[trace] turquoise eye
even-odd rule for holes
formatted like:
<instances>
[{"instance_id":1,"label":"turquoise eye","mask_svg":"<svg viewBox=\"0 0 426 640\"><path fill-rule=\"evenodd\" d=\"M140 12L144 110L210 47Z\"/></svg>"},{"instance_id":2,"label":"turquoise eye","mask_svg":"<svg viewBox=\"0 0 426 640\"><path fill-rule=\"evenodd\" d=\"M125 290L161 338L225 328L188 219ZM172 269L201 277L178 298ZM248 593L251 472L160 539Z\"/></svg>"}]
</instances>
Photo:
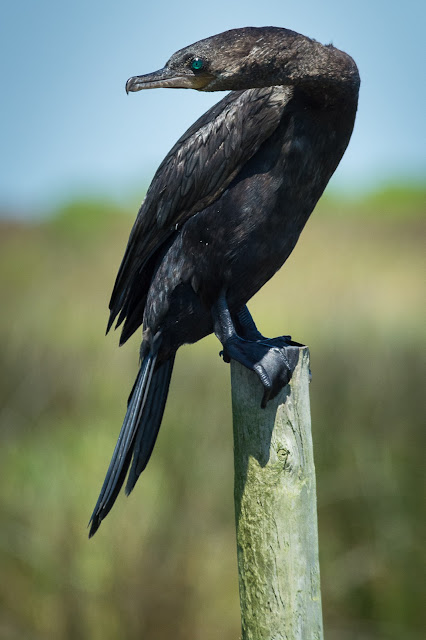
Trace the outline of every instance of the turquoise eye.
<instances>
[{"instance_id":1,"label":"turquoise eye","mask_svg":"<svg viewBox=\"0 0 426 640\"><path fill-rule=\"evenodd\" d=\"M191 63L191 69L194 71L199 71L203 68L204 64L203 60L200 58L194 58Z\"/></svg>"}]
</instances>

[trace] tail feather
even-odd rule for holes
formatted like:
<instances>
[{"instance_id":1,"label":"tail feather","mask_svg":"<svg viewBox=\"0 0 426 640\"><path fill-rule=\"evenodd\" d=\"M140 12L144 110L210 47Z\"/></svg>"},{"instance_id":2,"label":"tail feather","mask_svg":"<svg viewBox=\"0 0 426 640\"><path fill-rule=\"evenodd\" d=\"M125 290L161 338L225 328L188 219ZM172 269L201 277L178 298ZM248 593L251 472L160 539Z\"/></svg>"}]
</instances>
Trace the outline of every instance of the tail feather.
<instances>
[{"instance_id":1,"label":"tail feather","mask_svg":"<svg viewBox=\"0 0 426 640\"><path fill-rule=\"evenodd\" d=\"M139 429L135 439L133 461L129 474L125 491L128 496L134 487L139 476L145 468L149 460L157 438L165 407L174 361L174 357L161 365L156 372L152 382L148 399L144 411L144 420Z\"/></svg>"},{"instance_id":2,"label":"tail feather","mask_svg":"<svg viewBox=\"0 0 426 640\"><path fill-rule=\"evenodd\" d=\"M154 372L157 355L150 352L143 360L129 400L126 414L98 500L89 522L90 528L89 537L93 536L112 507L122 486L133 456L132 470L141 468L132 482L127 494L134 485L141 471L146 465L152 452L158 432L164 410L174 358L163 364ZM139 455L143 456L142 469L139 463Z\"/></svg>"}]
</instances>

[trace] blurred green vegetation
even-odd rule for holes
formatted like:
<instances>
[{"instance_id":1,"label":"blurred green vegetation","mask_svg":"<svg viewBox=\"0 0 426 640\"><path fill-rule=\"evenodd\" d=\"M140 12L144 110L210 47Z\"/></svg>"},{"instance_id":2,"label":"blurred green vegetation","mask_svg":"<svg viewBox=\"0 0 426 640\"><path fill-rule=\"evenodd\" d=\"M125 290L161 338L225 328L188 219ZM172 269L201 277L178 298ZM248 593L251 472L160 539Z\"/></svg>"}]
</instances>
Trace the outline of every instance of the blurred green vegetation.
<instances>
[{"instance_id":1,"label":"blurred green vegetation","mask_svg":"<svg viewBox=\"0 0 426 640\"><path fill-rule=\"evenodd\" d=\"M126 402L137 368L139 335L119 351L116 336L103 338L109 295L133 219L106 203L74 202L46 222L35 224L2 223L0 259L2 305L0 387L1 410L0 491L0 639L62 639L236 640L240 633L233 505L233 469L229 369L218 357L219 343L212 337L179 352L161 432L150 464L129 499L122 496L94 539L88 541L85 527L97 497L122 420ZM395 186L359 199L323 198L287 264L249 305L260 328L269 336L288 333L311 347L312 370L311 401L317 475L322 586L326 637L330 640L417 640L423 636L425 620L422 584L424 502L421 491L425 440L421 411L424 395L421 350L425 342L422 293L425 190Z\"/></svg>"}]
</instances>

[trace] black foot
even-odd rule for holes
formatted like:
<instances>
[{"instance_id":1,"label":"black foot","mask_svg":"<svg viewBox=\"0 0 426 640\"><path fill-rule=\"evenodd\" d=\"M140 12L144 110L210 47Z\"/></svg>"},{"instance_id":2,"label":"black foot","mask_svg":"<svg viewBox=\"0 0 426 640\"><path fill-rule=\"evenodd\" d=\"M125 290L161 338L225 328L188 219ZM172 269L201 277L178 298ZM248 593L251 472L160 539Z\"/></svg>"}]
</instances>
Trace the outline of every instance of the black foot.
<instances>
[{"instance_id":1,"label":"black foot","mask_svg":"<svg viewBox=\"0 0 426 640\"><path fill-rule=\"evenodd\" d=\"M225 341L223 355L225 361L236 360L257 374L264 388L264 392L261 404L262 408L266 407L267 402L275 397L289 382L298 361L300 347L292 344L285 344L283 339L279 338L263 342L250 342L236 336ZM281 340L282 346L276 346Z\"/></svg>"},{"instance_id":2,"label":"black foot","mask_svg":"<svg viewBox=\"0 0 426 640\"><path fill-rule=\"evenodd\" d=\"M256 372L264 387L264 392L261 405L264 408L269 400L275 397L283 387L288 384L298 360L301 344L291 341L290 335L268 340L259 332L246 307L235 317L240 336L236 331L224 295L219 300L214 310L215 333L221 341L224 348L222 354L225 362L230 362L230 358L236 360L248 368Z\"/></svg>"}]
</instances>

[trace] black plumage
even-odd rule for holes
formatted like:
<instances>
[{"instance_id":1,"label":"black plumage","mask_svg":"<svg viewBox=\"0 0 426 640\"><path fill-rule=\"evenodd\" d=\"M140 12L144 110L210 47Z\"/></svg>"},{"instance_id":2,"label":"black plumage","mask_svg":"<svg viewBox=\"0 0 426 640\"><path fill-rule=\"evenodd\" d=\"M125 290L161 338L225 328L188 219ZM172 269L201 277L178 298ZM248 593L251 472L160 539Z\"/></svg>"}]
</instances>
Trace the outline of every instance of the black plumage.
<instances>
[{"instance_id":1,"label":"black plumage","mask_svg":"<svg viewBox=\"0 0 426 640\"><path fill-rule=\"evenodd\" d=\"M289 380L294 364L293 344L287 339L269 341L258 332L245 304L282 265L294 247L309 216L342 157L352 133L358 99L359 77L356 65L347 54L285 29L269 27L235 29L206 39L177 52L160 71L128 80L127 91L160 87L191 88L207 91L230 89L230 93L195 122L169 152L156 173L137 216L112 293L108 330L117 318L117 325L123 324L121 344L143 323L140 370L130 397L127 412L107 476L92 517L90 535L94 534L113 504L132 462L126 491L130 492L149 459L161 423L176 350L184 343L192 343L214 331L224 346L224 359L234 358L257 373L265 389L263 405Z\"/></svg>"}]
</instances>

